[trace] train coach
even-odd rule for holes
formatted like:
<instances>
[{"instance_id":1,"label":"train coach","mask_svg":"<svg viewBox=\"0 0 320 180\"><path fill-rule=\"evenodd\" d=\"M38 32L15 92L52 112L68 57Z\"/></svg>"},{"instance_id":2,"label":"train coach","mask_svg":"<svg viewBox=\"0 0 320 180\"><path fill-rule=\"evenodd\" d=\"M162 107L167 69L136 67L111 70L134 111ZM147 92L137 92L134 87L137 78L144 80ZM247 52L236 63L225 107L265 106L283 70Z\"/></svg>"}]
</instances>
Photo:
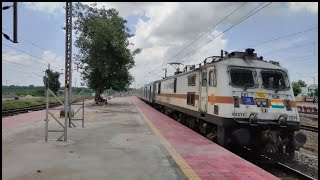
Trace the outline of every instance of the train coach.
<instances>
[{"instance_id":1,"label":"train coach","mask_svg":"<svg viewBox=\"0 0 320 180\"><path fill-rule=\"evenodd\" d=\"M221 50L221 56L213 56L206 58L204 62L197 67L193 66L186 67L183 72L178 71L172 76L153 82L142 87L138 96L143 100L168 115L205 135L219 144L225 147L234 146L246 146L256 150L272 153L284 153L294 155L294 150L306 143L306 136L301 133L294 133L300 129L299 117L288 72L286 69L265 61L254 52L254 49L246 49L245 52L238 52L224 53ZM212 60L207 63L208 58Z\"/></svg>"}]
</instances>

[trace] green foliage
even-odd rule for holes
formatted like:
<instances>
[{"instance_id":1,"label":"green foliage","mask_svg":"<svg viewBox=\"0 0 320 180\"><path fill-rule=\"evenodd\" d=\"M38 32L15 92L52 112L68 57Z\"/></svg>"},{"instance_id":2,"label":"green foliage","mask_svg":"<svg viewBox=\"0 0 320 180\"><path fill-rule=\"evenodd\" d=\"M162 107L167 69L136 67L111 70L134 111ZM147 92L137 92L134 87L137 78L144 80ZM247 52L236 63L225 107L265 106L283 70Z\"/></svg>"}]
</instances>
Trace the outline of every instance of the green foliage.
<instances>
[{"instance_id":1,"label":"green foliage","mask_svg":"<svg viewBox=\"0 0 320 180\"><path fill-rule=\"evenodd\" d=\"M11 95L24 96L28 95L37 96L44 96L44 87L42 86L37 86L37 87L33 85L27 86L19 86L12 85L8 86L2 86L2 94L5 95Z\"/></svg>"},{"instance_id":2,"label":"green foliage","mask_svg":"<svg viewBox=\"0 0 320 180\"><path fill-rule=\"evenodd\" d=\"M307 87L307 84L302 80L298 80L298 82L297 82L300 87Z\"/></svg>"},{"instance_id":3,"label":"green foliage","mask_svg":"<svg viewBox=\"0 0 320 180\"><path fill-rule=\"evenodd\" d=\"M46 88L47 88L47 86L49 83L49 88L56 94L59 89L61 84L60 84L59 80L60 74L59 72L54 72L51 70L47 69L46 71L47 77L45 76L43 77L43 81ZM48 84L47 83L47 78L48 80Z\"/></svg>"},{"instance_id":4,"label":"green foliage","mask_svg":"<svg viewBox=\"0 0 320 180\"><path fill-rule=\"evenodd\" d=\"M318 88L316 88L315 91L315 96L319 97L318 96Z\"/></svg>"},{"instance_id":5,"label":"green foliage","mask_svg":"<svg viewBox=\"0 0 320 180\"><path fill-rule=\"evenodd\" d=\"M301 93L301 87L306 87L307 85L304 81L300 80L296 81L298 82L292 82L292 87L294 92L294 96L296 96Z\"/></svg>"},{"instance_id":6,"label":"green foliage","mask_svg":"<svg viewBox=\"0 0 320 180\"><path fill-rule=\"evenodd\" d=\"M140 53L141 49L136 49L130 52L129 45L134 45L127 40L135 35L129 34L129 29L125 26L127 22L124 18L120 17L118 12L114 9L106 9L104 8L98 9L95 4L90 6L78 3L74 7L74 16L76 20L74 24L74 28L77 34L80 33L75 42L75 46L79 48L79 54L74 57L85 65L82 74L84 79L89 87L95 90L96 94L96 101L100 99L99 94L105 90L111 88L119 91L126 90L133 80L133 78L129 71L134 65L134 56Z\"/></svg>"}]
</instances>

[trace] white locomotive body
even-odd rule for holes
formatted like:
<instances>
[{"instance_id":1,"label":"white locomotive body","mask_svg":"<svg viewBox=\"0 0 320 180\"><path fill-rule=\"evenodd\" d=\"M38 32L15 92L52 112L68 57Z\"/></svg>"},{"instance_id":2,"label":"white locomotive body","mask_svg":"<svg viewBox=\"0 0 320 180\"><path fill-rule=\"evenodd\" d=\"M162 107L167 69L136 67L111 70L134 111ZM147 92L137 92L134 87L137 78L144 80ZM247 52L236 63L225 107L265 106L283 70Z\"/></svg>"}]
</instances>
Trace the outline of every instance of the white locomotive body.
<instances>
[{"instance_id":1,"label":"white locomotive body","mask_svg":"<svg viewBox=\"0 0 320 180\"><path fill-rule=\"evenodd\" d=\"M161 80L156 81L144 87L139 95L143 99L163 112L177 120L215 140L220 144L224 146L231 144L235 144L261 148L270 151L277 151L293 153L295 148L305 143L305 137L302 133L294 136L294 131L299 131L299 117L290 81L287 70L279 66L264 61L255 54L253 49L248 49L244 52L233 52L226 55L226 57L220 56L213 56L212 61L196 68L182 72L178 72L174 75ZM144 90L148 90L152 99L143 97Z\"/></svg>"}]
</instances>

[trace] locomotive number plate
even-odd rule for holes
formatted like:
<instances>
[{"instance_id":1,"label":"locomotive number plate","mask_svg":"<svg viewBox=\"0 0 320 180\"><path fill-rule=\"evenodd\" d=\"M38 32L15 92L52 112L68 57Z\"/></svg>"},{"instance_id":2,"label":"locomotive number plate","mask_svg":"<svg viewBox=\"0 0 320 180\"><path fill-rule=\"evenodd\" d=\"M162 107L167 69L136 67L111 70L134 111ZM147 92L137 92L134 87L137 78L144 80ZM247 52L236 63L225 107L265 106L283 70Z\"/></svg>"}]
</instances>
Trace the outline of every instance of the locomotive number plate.
<instances>
[{"instance_id":1,"label":"locomotive number plate","mask_svg":"<svg viewBox=\"0 0 320 180\"><path fill-rule=\"evenodd\" d=\"M262 112L266 113L267 111L268 113L268 109L266 108L260 108Z\"/></svg>"},{"instance_id":2,"label":"locomotive number plate","mask_svg":"<svg viewBox=\"0 0 320 180\"><path fill-rule=\"evenodd\" d=\"M296 121L297 119L297 117L295 116L288 116L288 121Z\"/></svg>"}]
</instances>

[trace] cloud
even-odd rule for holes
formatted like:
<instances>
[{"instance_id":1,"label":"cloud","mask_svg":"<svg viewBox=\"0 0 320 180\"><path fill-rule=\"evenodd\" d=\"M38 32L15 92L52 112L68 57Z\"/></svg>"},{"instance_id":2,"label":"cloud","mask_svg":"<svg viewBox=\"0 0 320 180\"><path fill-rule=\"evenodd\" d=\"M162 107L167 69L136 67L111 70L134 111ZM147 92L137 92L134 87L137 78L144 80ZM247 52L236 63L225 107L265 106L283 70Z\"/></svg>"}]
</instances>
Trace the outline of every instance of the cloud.
<instances>
[{"instance_id":1,"label":"cloud","mask_svg":"<svg viewBox=\"0 0 320 180\"><path fill-rule=\"evenodd\" d=\"M226 19L218 26L214 28L212 27L223 19L227 15L240 6L243 2L186 2L182 3L172 2L100 2L96 4L100 8L104 6L108 9L113 8L119 11L120 16L124 17L135 16L140 17L136 25L128 24L135 27L135 36L129 39L136 45L130 47L132 50L136 48L142 48L142 52L135 57L136 65L131 71L136 80L136 84L143 83L158 79L160 78L155 75L150 75L149 71L160 75L164 75L163 68L168 66L168 75L173 74L174 69L165 63L178 61L184 64L196 64L203 61L207 57L213 55L220 55L220 50L226 48L228 44L228 40L225 35L222 35L212 41L210 41L248 13L261 3L247 3L241 7L241 9ZM258 16L266 15L273 16L285 16L303 11L308 11L313 13L317 13L317 9L316 5L305 3L285 3L287 2L278 3L274 2L255 15L246 20L247 21ZM35 3L29 3L30 7L36 10L50 12L56 12L55 8ZM187 46L206 32L213 28L209 33L205 34L202 38L195 42L179 54L177 54ZM196 50L196 49L207 42L211 42ZM90 1L83 4L92 4ZM283 45L279 43L279 49ZM49 52L48 58L52 57ZM64 8L60 9L64 12ZM195 50L195 53L190 53Z\"/></svg>"},{"instance_id":2,"label":"cloud","mask_svg":"<svg viewBox=\"0 0 320 180\"><path fill-rule=\"evenodd\" d=\"M24 2L26 8L29 9L38 11L48 13L55 15L61 15L61 13L65 14L65 9L62 7L65 6L65 3L59 2Z\"/></svg>"},{"instance_id":3,"label":"cloud","mask_svg":"<svg viewBox=\"0 0 320 180\"><path fill-rule=\"evenodd\" d=\"M2 58L3 60L19 64L23 64L28 65L34 62L31 62L34 61L35 61L32 56L25 54L18 53L15 51L10 51L6 52L3 52L2 54ZM32 61L30 61L31 59Z\"/></svg>"},{"instance_id":4,"label":"cloud","mask_svg":"<svg viewBox=\"0 0 320 180\"><path fill-rule=\"evenodd\" d=\"M151 7L157 7L157 6L162 4L163 3L153 2L98 2L97 5L98 8L102 8L103 6L107 9L113 8L117 10L122 17L126 17L130 15L143 15L145 14L145 10ZM89 5L94 3L92 2L81 2L82 4L86 4Z\"/></svg>"},{"instance_id":5,"label":"cloud","mask_svg":"<svg viewBox=\"0 0 320 180\"><path fill-rule=\"evenodd\" d=\"M294 12L301 12L308 11L312 13L317 14L318 12L318 2L288 2L288 6L289 10L293 11Z\"/></svg>"},{"instance_id":6,"label":"cloud","mask_svg":"<svg viewBox=\"0 0 320 180\"><path fill-rule=\"evenodd\" d=\"M48 63L50 63L50 68L60 73L64 73L65 60L64 56L60 56L50 51L44 51L39 55L35 55L42 59L36 58L26 54L15 51L9 50L11 51L3 51L2 54L3 63L2 74L4 78L3 81L4 84L4 79L8 79L10 76L9 82L16 84L23 85L30 85L30 84L42 86L43 84L42 79L43 71L48 68ZM73 79L77 78L79 87L80 75L77 71L73 71ZM64 86L64 75L62 74L59 79L62 86ZM5 62L7 61L12 62L12 63Z\"/></svg>"},{"instance_id":7,"label":"cloud","mask_svg":"<svg viewBox=\"0 0 320 180\"><path fill-rule=\"evenodd\" d=\"M130 39L135 44L134 48L139 47L143 48L142 52L135 57L136 65L131 71L136 80L136 85L152 81L161 78L150 73L153 73L164 76L163 68L167 67L168 71L167 75L172 75L174 72L174 68L166 64L170 62L180 62L186 65L196 64L202 62L206 57L214 55L219 55L221 50L227 47L228 40L222 35L215 39L215 37L223 32L217 27L206 34L205 33L229 13L241 5L241 3L160 3L156 6L150 6L146 8L145 15L150 19L146 22L140 19L136 25L136 35ZM235 21L236 16L230 16L226 22L222 23L221 29ZM200 37L199 41L192 42ZM194 43L186 48L190 43ZM244 7L245 11L248 7ZM178 54L183 49L185 50Z\"/></svg>"}]
</instances>

